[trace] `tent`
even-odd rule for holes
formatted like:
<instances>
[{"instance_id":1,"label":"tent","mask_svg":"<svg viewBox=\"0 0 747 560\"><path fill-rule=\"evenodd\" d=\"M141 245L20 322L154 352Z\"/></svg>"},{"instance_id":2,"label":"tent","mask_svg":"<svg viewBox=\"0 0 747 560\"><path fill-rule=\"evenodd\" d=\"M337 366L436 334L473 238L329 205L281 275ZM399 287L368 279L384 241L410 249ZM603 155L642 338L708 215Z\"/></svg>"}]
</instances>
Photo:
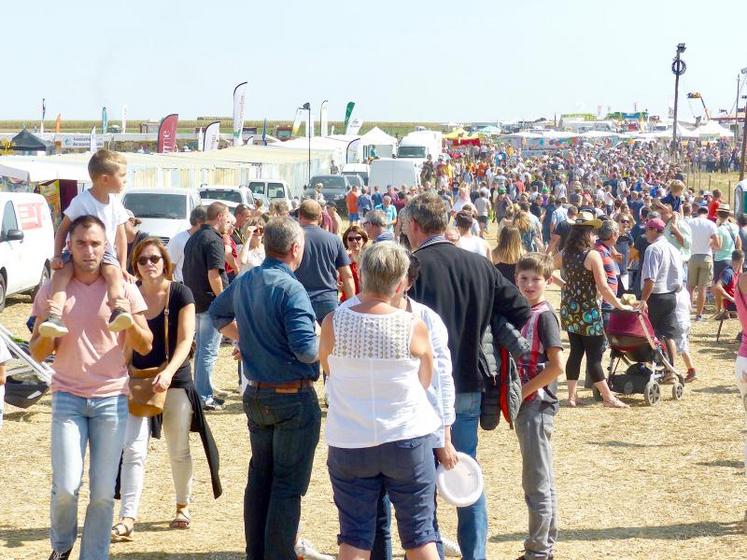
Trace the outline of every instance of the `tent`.
<instances>
[{"instance_id":1,"label":"tent","mask_svg":"<svg viewBox=\"0 0 747 560\"><path fill-rule=\"evenodd\" d=\"M11 148L17 152L41 152L50 153L53 151L54 147L53 143L44 140L25 129L24 129L11 139Z\"/></svg>"},{"instance_id":2,"label":"tent","mask_svg":"<svg viewBox=\"0 0 747 560\"><path fill-rule=\"evenodd\" d=\"M493 125L489 125L484 127L483 127L476 131L480 135L487 135L491 136L498 135L502 134L502 130L498 127Z\"/></svg>"},{"instance_id":3,"label":"tent","mask_svg":"<svg viewBox=\"0 0 747 560\"><path fill-rule=\"evenodd\" d=\"M358 141L363 148L364 156L369 155L365 152L371 151L367 148L373 146L378 157L391 157L396 152L396 148L398 143L396 138L386 133L378 127L375 127L360 137Z\"/></svg>"},{"instance_id":4,"label":"tent","mask_svg":"<svg viewBox=\"0 0 747 560\"><path fill-rule=\"evenodd\" d=\"M71 180L90 184L90 178L85 163L64 162L55 158L41 159L8 156L10 157L0 157L0 176L23 182L43 182L57 180Z\"/></svg>"},{"instance_id":5,"label":"tent","mask_svg":"<svg viewBox=\"0 0 747 560\"><path fill-rule=\"evenodd\" d=\"M694 130L700 139L734 138L734 133L728 129L725 128L715 121L708 121L708 122L698 127Z\"/></svg>"}]
</instances>

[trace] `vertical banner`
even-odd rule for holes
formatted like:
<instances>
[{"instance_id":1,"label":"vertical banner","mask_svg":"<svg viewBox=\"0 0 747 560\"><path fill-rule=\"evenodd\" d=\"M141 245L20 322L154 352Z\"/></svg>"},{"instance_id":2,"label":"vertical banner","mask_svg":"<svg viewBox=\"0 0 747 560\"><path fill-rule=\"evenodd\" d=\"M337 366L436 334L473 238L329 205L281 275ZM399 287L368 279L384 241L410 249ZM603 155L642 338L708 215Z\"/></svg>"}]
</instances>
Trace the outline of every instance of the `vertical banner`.
<instances>
[{"instance_id":1,"label":"vertical banner","mask_svg":"<svg viewBox=\"0 0 747 560\"><path fill-rule=\"evenodd\" d=\"M108 132L108 112L106 107L104 106L102 109L102 133L105 134Z\"/></svg>"},{"instance_id":2,"label":"vertical banner","mask_svg":"<svg viewBox=\"0 0 747 560\"><path fill-rule=\"evenodd\" d=\"M355 117L350 120L347 127L346 135L354 136L358 134L362 126L363 122L360 118Z\"/></svg>"},{"instance_id":3,"label":"vertical banner","mask_svg":"<svg viewBox=\"0 0 747 560\"><path fill-rule=\"evenodd\" d=\"M355 106L355 102L351 101L347 103L345 115L343 129L345 129L345 134L348 134L347 130L350 119Z\"/></svg>"},{"instance_id":4,"label":"vertical banner","mask_svg":"<svg viewBox=\"0 0 747 560\"><path fill-rule=\"evenodd\" d=\"M233 137L235 146L242 145L243 141L242 136L244 121L245 99L247 86L247 82L242 82L235 87L233 94Z\"/></svg>"},{"instance_id":5,"label":"vertical banner","mask_svg":"<svg viewBox=\"0 0 747 560\"><path fill-rule=\"evenodd\" d=\"M56 134L60 134L61 130L61 115L62 114L58 113L56 118L55 127L55 132Z\"/></svg>"},{"instance_id":6,"label":"vertical banner","mask_svg":"<svg viewBox=\"0 0 747 560\"><path fill-rule=\"evenodd\" d=\"M126 133L127 127L127 107L125 104L122 108L121 130L122 134Z\"/></svg>"},{"instance_id":7,"label":"vertical banner","mask_svg":"<svg viewBox=\"0 0 747 560\"><path fill-rule=\"evenodd\" d=\"M305 133L306 137L310 139L313 135L312 128L313 130L313 126L311 114L311 107L309 102L306 102L301 108L306 114L306 124L305 122L306 129Z\"/></svg>"},{"instance_id":8,"label":"vertical banner","mask_svg":"<svg viewBox=\"0 0 747 560\"><path fill-rule=\"evenodd\" d=\"M262 141L264 146L267 146L267 119L265 116L264 120L262 132Z\"/></svg>"},{"instance_id":9,"label":"vertical banner","mask_svg":"<svg viewBox=\"0 0 747 560\"><path fill-rule=\"evenodd\" d=\"M212 121L205 129L203 136L203 150L206 151L217 150L219 145L220 133L220 121Z\"/></svg>"},{"instance_id":10,"label":"vertical banner","mask_svg":"<svg viewBox=\"0 0 747 560\"><path fill-rule=\"evenodd\" d=\"M162 119L159 127L157 143L157 153L171 153L177 151L176 138L176 132L178 120L178 114L170 114Z\"/></svg>"},{"instance_id":11,"label":"vertical banner","mask_svg":"<svg viewBox=\"0 0 747 560\"><path fill-rule=\"evenodd\" d=\"M43 98L42 101L42 116L40 126L40 134L44 134L44 121L46 113L46 109L45 98Z\"/></svg>"},{"instance_id":12,"label":"vertical banner","mask_svg":"<svg viewBox=\"0 0 747 560\"><path fill-rule=\"evenodd\" d=\"M325 137L329 135L328 126L328 111L327 107L328 103L328 100L324 100L321 105L320 110L320 136Z\"/></svg>"},{"instance_id":13,"label":"vertical banner","mask_svg":"<svg viewBox=\"0 0 747 560\"><path fill-rule=\"evenodd\" d=\"M297 136L300 129L301 122L303 117L302 108L298 108L294 119L291 132L291 136Z\"/></svg>"},{"instance_id":14,"label":"vertical banner","mask_svg":"<svg viewBox=\"0 0 747 560\"><path fill-rule=\"evenodd\" d=\"M94 125L91 131L90 136L90 141L89 148L91 152L91 153L95 153L97 150L97 146L96 129L95 125Z\"/></svg>"},{"instance_id":15,"label":"vertical banner","mask_svg":"<svg viewBox=\"0 0 747 560\"><path fill-rule=\"evenodd\" d=\"M62 213L60 197L60 184L58 179L49 183L39 185L39 191L45 198L49 207L54 225L56 227L60 224L62 217Z\"/></svg>"},{"instance_id":16,"label":"vertical banner","mask_svg":"<svg viewBox=\"0 0 747 560\"><path fill-rule=\"evenodd\" d=\"M197 151L204 151L204 133L203 128L199 128L197 138Z\"/></svg>"}]
</instances>

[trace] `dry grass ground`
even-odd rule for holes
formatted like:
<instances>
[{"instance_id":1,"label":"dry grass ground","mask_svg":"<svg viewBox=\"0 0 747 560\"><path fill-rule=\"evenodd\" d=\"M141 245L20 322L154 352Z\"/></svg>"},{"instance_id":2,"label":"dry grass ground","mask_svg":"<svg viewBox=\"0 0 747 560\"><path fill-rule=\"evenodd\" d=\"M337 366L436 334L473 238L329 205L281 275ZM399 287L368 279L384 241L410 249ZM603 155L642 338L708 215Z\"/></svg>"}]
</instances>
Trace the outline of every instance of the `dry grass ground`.
<instances>
[{"instance_id":1,"label":"dry grass ground","mask_svg":"<svg viewBox=\"0 0 747 560\"><path fill-rule=\"evenodd\" d=\"M589 391L582 390L582 406L576 409L560 408L554 437L555 463L560 512L560 536L555 558L577 559L742 559L747 558L747 537L741 528L747 502L742 449L743 414L734 383L737 321L726 322L720 343L715 342L717 323L711 320L693 325L692 345L701 380L687 386L684 400L673 403L668 397L655 408L644 407L641 395L629 398L630 410L609 410L594 402ZM215 374L216 384L228 392L226 410L208 416L221 453L221 475L225 492L218 501L212 499L207 467L197 436L193 435L195 475L192 529L180 533L167 529L174 505L165 441L151 442L141 511L134 542L112 545L111 558L139 560L196 559L238 560L243 557L242 503L249 453L247 429L239 395L233 391L236 381L235 366L223 347ZM48 537L50 469L49 450L50 398L46 397L26 412L7 407L5 424L0 437L0 559L39 559L50 553ZM520 459L515 435L502 423L496 431L480 433L479 459L485 474L490 519L488 553L489 560L515 558L521 549L526 526L526 513L520 486ZM326 445L322 437L316 456L313 477L302 507L303 533L322 550L334 554L338 524L326 467ZM0 320L18 335L25 335L23 323L31 307L28 298L11 299ZM441 502L439 520L446 537L456 537L455 509ZM81 506L87 502L87 481L81 491Z\"/></svg>"}]
</instances>

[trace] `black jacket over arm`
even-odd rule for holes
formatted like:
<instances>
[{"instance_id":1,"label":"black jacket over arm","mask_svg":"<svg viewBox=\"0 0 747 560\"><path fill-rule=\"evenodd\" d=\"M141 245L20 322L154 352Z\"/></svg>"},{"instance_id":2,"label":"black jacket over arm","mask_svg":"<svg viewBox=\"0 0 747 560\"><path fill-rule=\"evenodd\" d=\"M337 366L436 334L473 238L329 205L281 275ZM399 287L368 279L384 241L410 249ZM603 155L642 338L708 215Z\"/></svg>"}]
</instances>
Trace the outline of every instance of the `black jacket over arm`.
<instances>
[{"instance_id":1,"label":"black jacket over arm","mask_svg":"<svg viewBox=\"0 0 747 560\"><path fill-rule=\"evenodd\" d=\"M410 290L410 294L415 300L428 306L440 315L447 328L449 337L448 346L451 354L456 393L483 391L483 369L486 363L481 348L481 339L489 324L494 333L500 332L500 316L520 330L530 316L530 306L512 283L504 279L492 263L483 256L467 251L447 242L438 242L424 246L415 252L421 267L419 277Z\"/></svg>"}]
</instances>

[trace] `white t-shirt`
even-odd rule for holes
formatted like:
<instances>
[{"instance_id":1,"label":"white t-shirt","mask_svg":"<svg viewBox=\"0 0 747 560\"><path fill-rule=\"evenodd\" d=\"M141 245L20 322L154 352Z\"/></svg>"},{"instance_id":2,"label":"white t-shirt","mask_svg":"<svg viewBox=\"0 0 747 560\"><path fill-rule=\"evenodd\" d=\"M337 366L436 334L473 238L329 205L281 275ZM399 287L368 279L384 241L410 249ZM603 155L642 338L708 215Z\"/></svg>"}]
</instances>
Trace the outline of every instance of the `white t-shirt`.
<instances>
[{"instance_id":1,"label":"white t-shirt","mask_svg":"<svg viewBox=\"0 0 747 560\"><path fill-rule=\"evenodd\" d=\"M116 247L115 242L117 227L122 224L128 221L129 217L125 208L118 197L110 194L108 203L104 204L95 199L89 189L74 197L67 208L64 213L71 222L82 215L92 215L98 217L105 225L106 238L111 248L113 253L116 253Z\"/></svg>"},{"instance_id":2,"label":"white t-shirt","mask_svg":"<svg viewBox=\"0 0 747 560\"><path fill-rule=\"evenodd\" d=\"M179 282L183 282L182 268L184 261L184 248L191 235L187 229L178 233L171 238L166 248L173 264L173 279Z\"/></svg>"},{"instance_id":3,"label":"white t-shirt","mask_svg":"<svg viewBox=\"0 0 747 560\"><path fill-rule=\"evenodd\" d=\"M717 225L703 216L699 216L689 221L692 234L691 249L691 255L712 255L712 250L710 243L711 236L717 234Z\"/></svg>"},{"instance_id":4,"label":"white t-shirt","mask_svg":"<svg viewBox=\"0 0 747 560\"><path fill-rule=\"evenodd\" d=\"M489 256L489 251L488 246L484 239L477 236L472 236L470 237L461 237L457 243L457 246L468 251L487 257Z\"/></svg>"}]
</instances>

